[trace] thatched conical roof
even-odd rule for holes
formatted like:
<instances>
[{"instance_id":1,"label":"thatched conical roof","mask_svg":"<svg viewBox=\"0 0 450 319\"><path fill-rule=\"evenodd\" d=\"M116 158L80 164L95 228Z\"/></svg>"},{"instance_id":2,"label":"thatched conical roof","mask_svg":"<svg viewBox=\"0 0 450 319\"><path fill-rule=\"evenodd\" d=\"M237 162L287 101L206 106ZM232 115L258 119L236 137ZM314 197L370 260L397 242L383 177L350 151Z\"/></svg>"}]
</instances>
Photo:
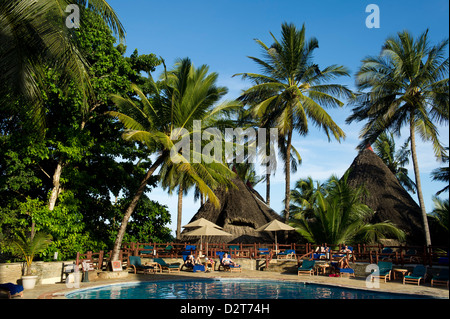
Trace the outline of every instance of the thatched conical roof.
<instances>
[{"instance_id":1,"label":"thatched conical roof","mask_svg":"<svg viewBox=\"0 0 450 319\"><path fill-rule=\"evenodd\" d=\"M373 223L389 220L406 233L406 240L408 244L415 244L420 245L424 244L424 237L421 212L420 208L407 191L405 190L396 177L378 156L369 147L359 153L350 166L348 180L349 185L354 187L365 186L369 194L362 201L376 212L371 221Z\"/></svg>"},{"instance_id":2,"label":"thatched conical roof","mask_svg":"<svg viewBox=\"0 0 450 319\"><path fill-rule=\"evenodd\" d=\"M215 236L208 237L208 242L235 243L243 243L274 242L273 234L266 232L260 232L255 230L274 219L281 220L281 217L267 205L258 193L246 185L240 180L237 179L232 181L238 188L231 188L227 191L223 190L216 191L216 194L220 201L220 208L216 208L213 204L207 201L192 218L190 223L200 218L204 218L222 227L224 231L231 233L233 236L229 237ZM182 240L187 240L193 242L199 238L195 238L183 236L187 231L183 231L182 234Z\"/></svg>"}]
</instances>

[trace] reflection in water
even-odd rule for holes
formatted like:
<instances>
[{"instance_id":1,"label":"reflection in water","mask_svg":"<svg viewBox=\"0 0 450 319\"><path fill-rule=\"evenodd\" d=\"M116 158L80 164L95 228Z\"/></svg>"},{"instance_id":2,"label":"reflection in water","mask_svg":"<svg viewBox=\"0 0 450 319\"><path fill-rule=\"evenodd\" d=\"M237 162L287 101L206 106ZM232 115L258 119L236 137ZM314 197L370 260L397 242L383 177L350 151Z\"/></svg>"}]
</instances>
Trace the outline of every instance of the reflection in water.
<instances>
[{"instance_id":1,"label":"reflection in water","mask_svg":"<svg viewBox=\"0 0 450 319\"><path fill-rule=\"evenodd\" d=\"M179 281L163 282L145 282L114 285L82 290L67 294L67 298L80 299L410 299L418 296L385 293L337 287L323 286L315 284L295 283L291 282L275 281L241 280L239 279L224 279L220 280Z\"/></svg>"}]
</instances>

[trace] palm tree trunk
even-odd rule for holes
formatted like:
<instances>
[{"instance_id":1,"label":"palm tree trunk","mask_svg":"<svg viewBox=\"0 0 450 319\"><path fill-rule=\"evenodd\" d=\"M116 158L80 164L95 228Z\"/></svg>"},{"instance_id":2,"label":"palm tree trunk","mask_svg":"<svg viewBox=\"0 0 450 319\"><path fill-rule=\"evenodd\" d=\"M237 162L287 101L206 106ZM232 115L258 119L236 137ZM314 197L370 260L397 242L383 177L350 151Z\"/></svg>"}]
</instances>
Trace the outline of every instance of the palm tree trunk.
<instances>
[{"instance_id":1,"label":"palm tree trunk","mask_svg":"<svg viewBox=\"0 0 450 319\"><path fill-rule=\"evenodd\" d=\"M291 152L292 130L290 130L288 134L288 136L286 148L286 159L285 163L286 173L285 196L285 221L287 224L289 220L290 192L290 170ZM285 240L287 240L288 234L287 230L286 232L285 230Z\"/></svg>"},{"instance_id":2,"label":"palm tree trunk","mask_svg":"<svg viewBox=\"0 0 450 319\"><path fill-rule=\"evenodd\" d=\"M60 159L57 164L52 180L53 180L53 189L52 189L49 201L48 207L51 212L54 208L56 204L57 199L60 192L60 179L63 167L62 160Z\"/></svg>"},{"instance_id":3,"label":"palm tree trunk","mask_svg":"<svg viewBox=\"0 0 450 319\"><path fill-rule=\"evenodd\" d=\"M166 156L164 152L155 162L149 169L136 192L131 202L126 211L119 229L113 249L111 259L113 261L118 260L120 250L128 222L128 221L145 189L146 185L147 185L148 181L154 172L162 163Z\"/></svg>"},{"instance_id":4,"label":"palm tree trunk","mask_svg":"<svg viewBox=\"0 0 450 319\"><path fill-rule=\"evenodd\" d=\"M427 246L431 245L431 240L426 210L422 192L421 183L418 164L416 149L415 140L415 127L411 119L410 127L411 147L411 151L413 163L415 178L418 196L418 197L423 219L423 224L425 237L425 241Z\"/></svg>"},{"instance_id":5,"label":"palm tree trunk","mask_svg":"<svg viewBox=\"0 0 450 319\"><path fill-rule=\"evenodd\" d=\"M183 193L183 189L182 185L179 186L178 197L178 208L177 223L176 238L179 239L180 239L181 235L181 229L182 211L182 205Z\"/></svg>"},{"instance_id":6,"label":"palm tree trunk","mask_svg":"<svg viewBox=\"0 0 450 319\"><path fill-rule=\"evenodd\" d=\"M269 207L270 205L270 176L271 174L269 173L267 174L266 175L266 203ZM268 163L267 165L269 165Z\"/></svg>"}]
</instances>

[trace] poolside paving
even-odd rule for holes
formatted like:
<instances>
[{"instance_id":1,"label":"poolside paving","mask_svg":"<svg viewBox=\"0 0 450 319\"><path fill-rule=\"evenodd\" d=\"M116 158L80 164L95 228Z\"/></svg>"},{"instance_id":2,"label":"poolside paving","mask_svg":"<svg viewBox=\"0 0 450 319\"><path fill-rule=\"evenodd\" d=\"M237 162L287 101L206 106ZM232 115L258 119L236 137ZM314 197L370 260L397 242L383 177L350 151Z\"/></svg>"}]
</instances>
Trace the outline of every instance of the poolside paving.
<instances>
[{"instance_id":1,"label":"poolside paving","mask_svg":"<svg viewBox=\"0 0 450 319\"><path fill-rule=\"evenodd\" d=\"M319 275L311 276L306 275L298 276L295 274L286 274L268 271L244 270L240 273L219 271L207 272L198 272L194 273L186 271L181 271L180 273L146 274L134 274L130 273L126 278L110 279L99 279L88 283L80 282L80 288L86 288L117 283L123 282L144 281L188 279L209 278L231 278L258 279L277 280L312 283L323 284L351 288L368 289L366 286L366 281L364 277L349 278L343 277L338 278ZM381 280L379 288L370 288L377 291L421 295L449 299L449 290L445 287L431 287L429 282L419 286L411 284L407 284L403 285L401 281L392 281L385 283ZM23 299L65 299L64 294L76 290L75 288L67 288L64 283L57 284L37 285L33 290L25 290ZM23 298L14 298L18 300Z\"/></svg>"}]
</instances>

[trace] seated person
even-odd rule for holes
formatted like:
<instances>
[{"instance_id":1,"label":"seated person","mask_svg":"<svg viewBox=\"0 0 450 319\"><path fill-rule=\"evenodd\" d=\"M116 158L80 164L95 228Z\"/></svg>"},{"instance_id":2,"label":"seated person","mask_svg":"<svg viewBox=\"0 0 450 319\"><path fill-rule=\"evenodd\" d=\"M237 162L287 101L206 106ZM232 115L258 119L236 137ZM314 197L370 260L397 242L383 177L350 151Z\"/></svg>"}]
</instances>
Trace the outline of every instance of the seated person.
<instances>
[{"instance_id":1,"label":"seated person","mask_svg":"<svg viewBox=\"0 0 450 319\"><path fill-rule=\"evenodd\" d=\"M231 261L233 260L231 259L229 254L225 254L222 260L222 264L226 266L232 266L239 267L240 265L235 263L235 262Z\"/></svg>"},{"instance_id":2,"label":"seated person","mask_svg":"<svg viewBox=\"0 0 450 319\"><path fill-rule=\"evenodd\" d=\"M346 244L341 250L341 252L345 253L349 252L347 253L350 253L352 252L351 248L350 250Z\"/></svg>"},{"instance_id":3,"label":"seated person","mask_svg":"<svg viewBox=\"0 0 450 319\"><path fill-rule=\"evenodd\" d=\"M195 264L194 256L191 254L186 258L185 262L185 266L189 267L193 267Z\"/></svg>"},{"instance_id":4,"label":"seated person","mask_svg":"<svg viewBox=\"0 0 450 319\"><path fill-rule=\"evenodd\" d=\"M313 254L316 256L313 258L326 259L328 258L326 254L327 253L329 253L329 247L323 246L319 246L321 247L317 247L315 251L316 254ZM319 257L316 257L317 256Z\"/></svg>"}]
</instances>

